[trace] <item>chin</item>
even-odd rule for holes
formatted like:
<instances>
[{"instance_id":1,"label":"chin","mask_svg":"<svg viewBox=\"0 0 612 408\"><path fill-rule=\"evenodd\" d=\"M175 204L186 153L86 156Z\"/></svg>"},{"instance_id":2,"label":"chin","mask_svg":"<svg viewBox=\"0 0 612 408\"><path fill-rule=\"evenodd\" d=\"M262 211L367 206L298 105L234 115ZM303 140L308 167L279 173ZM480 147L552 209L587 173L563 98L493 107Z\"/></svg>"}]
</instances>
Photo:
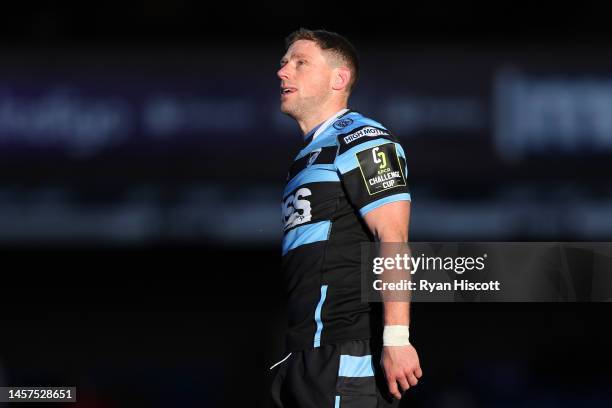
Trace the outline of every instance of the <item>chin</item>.
<instances>
[{"instance_id":1,"label":"chin","mask_svg":"<svg viewBox=\"0 0 612 408\"><path fill-rule=\"evenodd\" d=\"M291 116L294 110L292 107L281 103L280 107L280 111L283 113Z\"/></svg>"}]
</instances>

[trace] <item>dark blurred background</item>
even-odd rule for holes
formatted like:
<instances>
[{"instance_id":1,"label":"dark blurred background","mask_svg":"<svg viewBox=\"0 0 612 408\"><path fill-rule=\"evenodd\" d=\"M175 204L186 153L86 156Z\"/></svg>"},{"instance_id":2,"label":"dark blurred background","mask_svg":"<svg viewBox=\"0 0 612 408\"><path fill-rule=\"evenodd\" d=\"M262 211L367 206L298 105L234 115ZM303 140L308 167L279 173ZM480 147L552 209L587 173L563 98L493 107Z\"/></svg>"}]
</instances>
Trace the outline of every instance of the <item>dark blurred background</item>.
<instances>
[{"instance_id":1,"label":"dark blurred background","mask_svg":"<svg viewBox=\"0 0 612 408\"><path fill-rule=\"evenodd\" d=\"M383 123L400 138L407 154L412 195L411 241L612 241L612 32L604 7L598 2L524 4L428 1L414 4L304 1L236 4L224 2L202 4L157 0L144 3L21 4L5 10L0 29L0 242L3 276L0 382L4 385L77 385L80 407L214 407L267 406L268 367L283 357L284 303L280 272L280 198L287 169L302 139L296 124L278 112L278 65L285 36L298 27L324 28L345 34L359 48L363 73L350 106ZM532 407L611 406L609 304L480 304L413 304L411 336L421 356L425 379L407 395L409 407Z\"/></svg>"}]
</instances>

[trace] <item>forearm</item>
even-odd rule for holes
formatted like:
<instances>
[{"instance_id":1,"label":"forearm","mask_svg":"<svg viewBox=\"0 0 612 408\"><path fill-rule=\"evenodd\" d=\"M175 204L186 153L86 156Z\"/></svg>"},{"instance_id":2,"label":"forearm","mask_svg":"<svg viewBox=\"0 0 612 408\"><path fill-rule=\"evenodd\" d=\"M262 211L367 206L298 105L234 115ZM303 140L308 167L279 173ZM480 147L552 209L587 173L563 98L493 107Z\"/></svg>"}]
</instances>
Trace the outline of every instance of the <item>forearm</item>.
<instances>
[{"instance_id":1,"label":"forearm","mask_svg":"<svg viewBox=\"0 0 612 408\"><path fill-rule=\"evenodd\" d=\"M408 238L410 211L410 203L405 201L398 201L378 208L366 215L365 220L379 245L379 251L378 256L382 258L394 258L398 255L411 254L407 244ZM409 322L409 307L410 295L409 291L382 291L381 295L383 303L383 321L385 326L396 325L407 326ZM380 278L385 282L399 282L403 280L410 280L411 276L410 271L406 269L386 269Z\"/></svg>"},{"instance_id":2,"label":"forearm","mask_svg":"<svg viewBox=\"0 0 612 408\"><path fill-rule=\"evenodd\" d=\"M388 301L383 303L383 321L385 326L396 325L400 325L409 326L409 301Z\"/></svg>"},{"instance_id":3,"label":"forearm","mask_svg":"<svg viewBox=\"0 0 612 408\"><path fill-rule=\"evenodd\" d=\"M397 296L393 296L391 301L383 301L383 321L385 326L397 325L409 326L409 298L407 295L405 299L397 299ZM381 245L381 256L389 256L394 257L399 253L408 251L408 247L404 244L407 242L407 230L392 229L381 234L378 238L381 243L388 243ZM395 279L410 279L410 272L405 270L397 271L388 271L395 275ZM396 243L400 245L394 245L389 243Z\"/></svg>"}]
</instances>

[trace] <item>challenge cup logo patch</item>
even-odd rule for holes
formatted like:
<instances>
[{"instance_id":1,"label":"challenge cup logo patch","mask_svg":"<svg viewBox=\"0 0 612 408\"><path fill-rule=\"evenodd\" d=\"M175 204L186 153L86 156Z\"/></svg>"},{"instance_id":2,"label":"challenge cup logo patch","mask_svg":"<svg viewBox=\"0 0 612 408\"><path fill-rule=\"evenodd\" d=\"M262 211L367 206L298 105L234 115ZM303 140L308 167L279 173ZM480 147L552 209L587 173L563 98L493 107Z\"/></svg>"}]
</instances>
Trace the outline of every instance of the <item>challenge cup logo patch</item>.
<instances>
[{"instance_id":1,"label":"challenge cup logo patch","mask_svg":"<svg viewBox=\"0 0 612 408\"><path fill-rule=\"evenodd\" d=\"M356 154L362 176L369 194L372 195L400 186L406 186L406 181L394 143L388 143L364 150Z\"/></svg>"}]
</instances>

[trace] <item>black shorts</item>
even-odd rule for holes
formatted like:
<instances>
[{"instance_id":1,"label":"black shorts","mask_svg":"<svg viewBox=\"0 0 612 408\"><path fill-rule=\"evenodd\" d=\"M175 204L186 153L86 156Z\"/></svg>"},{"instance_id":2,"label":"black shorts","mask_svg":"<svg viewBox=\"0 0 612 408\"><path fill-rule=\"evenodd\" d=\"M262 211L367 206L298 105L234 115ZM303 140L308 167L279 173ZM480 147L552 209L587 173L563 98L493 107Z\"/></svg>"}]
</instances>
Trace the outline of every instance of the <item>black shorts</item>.
<instances>
[{"instance_id":1,"label":"black shorts","mask_svg":"<svg viewBox=\"0 0 612 408\"><path fill-rule=\"evenodd\" d=\"M399 401L391 398L380 363L381 346L372 344L369 339L348 341L340 344L326 345L291 353L286 359L271 368L272 376L271 395L275 407L284 408L365 408L398 407Z\"/></svg>"}]
</instances>

